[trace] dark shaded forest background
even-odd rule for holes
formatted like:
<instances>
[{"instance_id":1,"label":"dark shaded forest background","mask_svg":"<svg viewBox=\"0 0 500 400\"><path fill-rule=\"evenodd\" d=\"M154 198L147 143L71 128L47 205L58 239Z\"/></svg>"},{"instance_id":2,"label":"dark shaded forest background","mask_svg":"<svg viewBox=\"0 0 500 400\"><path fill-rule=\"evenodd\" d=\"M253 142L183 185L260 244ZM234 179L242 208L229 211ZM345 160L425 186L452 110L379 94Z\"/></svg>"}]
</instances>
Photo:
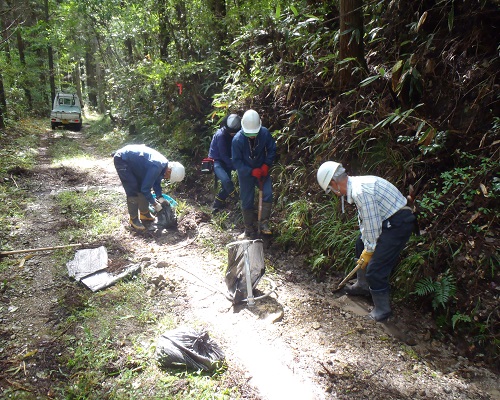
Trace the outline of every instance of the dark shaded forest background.
<instances>
[{"instance_id":1,"label":"dark shaded forest background","mask_svg":"<svg viewBox=\"0 0 500 400\"><path fill-rule=\"evenodd\" d=\"M189 168L187 186L211 184L198 173L198 162L206 155L212 135L223 117L230 112L242 113L250 107L257 110L277 141L279 158L272 171L275 195L273 218L276 242L285 248L293 248L307 255L308 266L318 279L334 273L341 275L352 268L353 246L357 232L355 210L349 207L346 218L340 215L338 201L322 194L315 178L318 166L325 160L341 161L351 175L375 174L394 182L404 193L415 195L421 235L413 235L392 281L395 301L403 301L420 313L431 313L436 323L434 335L451 337L468 357L499 367L500 344L499 299L500 97L499 83L500 7L498 0L388 1L363 1L359 0L276 2L261 0L158 0L0 0L2 43L0 54L0 135L15 135L17 123L29 117L47 121L56 91L75 92L83 99L86 113L96 112L120 129L127 129L132 140L169 150L167 156L184 162ZM2 176L15 175L16 164L1 172Z\"/></svg>"}]
</instances>

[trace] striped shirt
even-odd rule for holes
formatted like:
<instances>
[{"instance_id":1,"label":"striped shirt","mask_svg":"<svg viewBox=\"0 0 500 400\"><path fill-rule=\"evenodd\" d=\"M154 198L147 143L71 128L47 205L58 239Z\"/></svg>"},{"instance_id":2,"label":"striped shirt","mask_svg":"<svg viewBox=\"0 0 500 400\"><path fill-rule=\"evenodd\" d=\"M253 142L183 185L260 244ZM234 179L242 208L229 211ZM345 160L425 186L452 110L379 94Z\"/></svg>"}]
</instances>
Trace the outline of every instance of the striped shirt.
<instances>
[{"instance_id":1,"label":"striped shirt","mask_svg":"<svg viewBox=\"0 0 500 400\"><path fill-rule=\"evenodd\" d=\"M347 184L347 200L351 205L354 201L358 211L358 218L361 234L361 238L367 251L374 251L379 237L382 231L382 223L398 211L407 204L407 200L397 188L385 179L374 176L349 176Z\"/></svg>"}]
</instances>

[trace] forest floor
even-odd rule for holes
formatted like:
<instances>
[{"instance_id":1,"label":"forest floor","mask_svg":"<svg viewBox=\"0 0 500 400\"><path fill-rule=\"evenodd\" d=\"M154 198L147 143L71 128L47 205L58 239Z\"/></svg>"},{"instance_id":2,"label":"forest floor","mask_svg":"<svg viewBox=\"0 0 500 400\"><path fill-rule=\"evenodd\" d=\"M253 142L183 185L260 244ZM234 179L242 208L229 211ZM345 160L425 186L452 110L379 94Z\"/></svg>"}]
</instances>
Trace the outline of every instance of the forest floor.
<instances>
[{"instance_id":1,"label":"forest floor","mask_svg":"<svg viewBox=\"0 0 500 400\"><path fill-rule=\"evenodd\" d=\"M99 243L109 247L111 261L126 252L143 264L140 274L150 282L149 293L159 313L167 310L174 315L177 326L204 328L225 352L227 365L225 382L231 382L245 399L500 399L500 379L486 365L472 362L461 356L451 344L434 338L435 328L430 318L406 309L401 305L395 307L395 316L386 323L376 323L365 318L372 305L369 300L352 298L334 291L339 281L333 278L319 283L308 273L303 256L281 249L269 240L265 241L266 274L277 286L275 293L256 302L255 307L233 306L225 296L224 271L227 265L226 245L235 240L240 230L221 230L194 199L184 198L188 205L187 213L179 220L179 229L158 235L139 235L128 228L124 194L110 158L96 156L84 165L53 167L46 151L57 139L58 133L48 131L42 145L39 163L28 178L33 186L31 192L36 198L36 207L27 210L29 221L18 229L16 248L34 248L58 245L57 231L65 219L54 205L53 194L58 191L97 188L104 193L115 193L123 223L111 242ZM0 345L1 393L16 388L37 398L52 397L50 387L57 375L52 373L54 360L46 354L57 350L52 346L57 340L55 328L68 278L65 274L65 266L54 266L49 252L38 252L1 276L2 281L19 280L15 290L2 289ZM92 155L93 149L85 144L83 132L71 135ZM181 198L189 193L180 188L172 197ZM239 212L234 204L229 211L229 216ZM12 361L24 360L23 370L19 372L20 364ZM31 349L38 349L38 355L28 354Z\"/></svg>"}]
</instances>

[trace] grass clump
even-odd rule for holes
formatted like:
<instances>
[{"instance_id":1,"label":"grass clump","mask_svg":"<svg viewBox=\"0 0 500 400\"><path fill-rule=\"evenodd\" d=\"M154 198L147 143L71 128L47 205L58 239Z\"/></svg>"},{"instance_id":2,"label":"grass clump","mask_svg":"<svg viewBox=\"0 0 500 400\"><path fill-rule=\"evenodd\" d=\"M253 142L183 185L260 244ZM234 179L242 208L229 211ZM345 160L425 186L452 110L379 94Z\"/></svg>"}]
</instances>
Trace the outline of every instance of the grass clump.
<instances>
[{"instance_id":1,"label":"grass clump","mask_svg":"<svg viewBox=\"0 0 500 400\"><path fill-rule=\"evenodd\" d=\"M174 318L165 302L160 310L157 303L147 293L147 282L144 277L139 276L121 283L105 290L91 295L79 305L66 320L65 333L63 337L68 351L61 356L61 361L67 369L68 381L56 389L63 398L110 399L162 398L175 399L237 399L239 396L235 389L224 388L219 384L223 378L224 367L213 373L197 371L189 371L184 368L163 371L155 361L156 339L165 330L175 327Z\"/></svg>"},{"instance_id":2,"label":"grass clump","mask_svg":"<svg viewBox=\"0 0 500 400\"><path fill-rule=\"evenodd\" d=\"M64 191L56 195L56 202L60 210L60 214L65 216L67 220L65 229L60 232L60 235L64 237L70 237L77 240L85 240L89 241L97 239L102 235L108 235L121 228L120 213L112 213L108 210L114 210L114 194L109 193L97 190L89 190L84 192L76 191Z\"/></svg>"},{"instance_id":3,"label":"grass clump","mask_svg":"<svg viewBox=\"0 0 500 400\"><path fill-rule=\"evenodd\" d=\"M2 144L0 148L0 246L1 250L12 250L11 243L15 243L17 232L23 223L24 209L28 196L27 189L23 187L19 182L24 176L29 175L36 162L40 140L40 136L37 129L36 121L30 122L23 122L6 130L0 130L0 140Z\"/></svg>"},{"instance_id":4,"label":"grass clump","mask_svg":"<svg viewBox=\"0 0 500 400\"><path fill-rule=\"evenodd\" d=\"M287 247L293 247L298 251L309 254L308 261L312 271L316 275L322 275L331 271L349 271L355 266L353 261L355 242L359 234L357 227L357 218L350 219L339 212L339 199L331 197L325 203L314 203L307 200L298 200L288 204L284 218L279 227L279 234L277 241Z\"/></svg>"},{"instance_id":5,"label":"grass clump","mask_svg":"<svg viewBox=\"0 0 500 400\"><path fill-rule=\"evenodd\" d=\"M114 126L109 116L92 113L87 116L87 119L93 123L85 130L87 142L93 146L97 154L101 156L106 156L121 148L126 139L128 132L123 128Z\"/></svg>"}]
</instances>

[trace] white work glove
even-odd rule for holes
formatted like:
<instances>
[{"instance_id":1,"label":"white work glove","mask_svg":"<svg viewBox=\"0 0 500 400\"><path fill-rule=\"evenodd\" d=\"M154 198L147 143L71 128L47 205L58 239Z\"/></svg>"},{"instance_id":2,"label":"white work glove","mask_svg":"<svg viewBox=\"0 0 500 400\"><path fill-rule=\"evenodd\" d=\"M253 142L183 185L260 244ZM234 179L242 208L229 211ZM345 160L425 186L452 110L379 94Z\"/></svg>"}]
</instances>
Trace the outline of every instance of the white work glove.
<instances>
[{"instance_id":1,"label":"white work glove","mask_svg":"<svg viewBox=\"0 0 500 400\"><path fill-rule=\"evenodd\" d=\"M157 201L153 206L155 211L158 212L160 212L162 209L162 204L161 206L160 202Z\"/></svg>"},{"instance_id":2,"label":"white work glove","mask_svg":"<svg viewBox=\"0 0 500 400\"><path fill-rule=\"evenodd\" d=\"M166 202L166 200L162 195L158 200L158 201L160 204Z\"/></svg>"}]
</instances>

